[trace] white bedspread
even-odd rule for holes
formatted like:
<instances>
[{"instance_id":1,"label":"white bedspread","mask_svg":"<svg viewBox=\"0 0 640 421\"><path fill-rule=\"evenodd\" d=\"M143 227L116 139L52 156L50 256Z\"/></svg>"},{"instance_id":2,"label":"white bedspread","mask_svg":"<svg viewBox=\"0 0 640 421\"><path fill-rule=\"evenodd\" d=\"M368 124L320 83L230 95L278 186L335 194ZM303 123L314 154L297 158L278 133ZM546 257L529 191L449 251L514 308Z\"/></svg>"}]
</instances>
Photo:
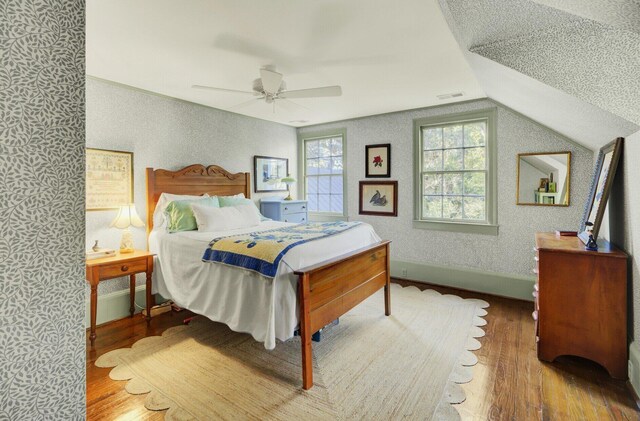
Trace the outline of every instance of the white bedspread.
<instances>
[{"instance_id":1,"label":"white bedspread","mask_svg":"<svg viewBox=\"0 0 640 421\"><path fill-rule=\"evenodd\" d=\"M256 227L218 232L203 232L193 231L170 234L160 230L153 231L149 238L150 251L157 254L153 278L153 292L173 300L177 305L227 325L235 331L250 333L256 341L263 342L266 349L275 349L276 339L284 341L291 337L298 323L297 300L297 277L293 274L295 270L324 261L380 241L378 236L370 225L365 223L336 235L302 244L289 250L279 264L276 276L272 280L250 271L214 263L201 262L204 251L211 240L217 237L271 229L292 224L266 220Z\"/></svg>"}]
</instances>

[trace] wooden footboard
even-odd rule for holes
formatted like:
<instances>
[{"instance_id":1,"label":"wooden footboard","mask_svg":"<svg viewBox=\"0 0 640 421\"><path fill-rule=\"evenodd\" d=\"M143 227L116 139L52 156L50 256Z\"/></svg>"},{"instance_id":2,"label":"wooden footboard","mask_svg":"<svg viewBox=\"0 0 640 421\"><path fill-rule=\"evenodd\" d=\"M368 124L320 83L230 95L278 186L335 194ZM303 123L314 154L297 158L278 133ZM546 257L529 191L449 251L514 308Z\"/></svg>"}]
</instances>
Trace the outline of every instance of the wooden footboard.
<instances>
[{"instance_id":1,"label":"wooden footboard","mask_svg":"<svg viewBox=\"0 0 640 421\"><path fill-rule=\"evenodd\" d=\"M312 334L344 314L383 287L385 288L385 314L390 316L390 292L389 241L382 241L372 245L315 265L293 272L299 276L298 291L300 310L300 333L302 345L302 363L303 389L308 390L313 386L312 357Z\"/></svg>"}]
</instances>

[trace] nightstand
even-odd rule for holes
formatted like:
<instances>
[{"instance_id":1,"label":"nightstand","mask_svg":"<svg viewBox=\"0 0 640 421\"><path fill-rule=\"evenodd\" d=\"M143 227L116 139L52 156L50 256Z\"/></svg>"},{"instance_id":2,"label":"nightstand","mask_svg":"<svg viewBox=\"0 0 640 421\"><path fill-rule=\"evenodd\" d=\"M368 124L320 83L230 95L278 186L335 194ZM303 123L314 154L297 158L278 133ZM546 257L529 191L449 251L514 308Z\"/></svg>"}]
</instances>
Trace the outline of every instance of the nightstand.
<instances>
[{"instance_id":1,"label":"nightstand","mask_svg":"<svg viewBox=\"0 0 640 421\"><path fill-rule=\"evenodd\" d=\"M86 261L86 278L91 287L91 332L90 336L91 346L94 346L96 335L97 291L98 285L101 281L125 276L129 275L130 285L130 313L132 318L135 311L135 275L138 273L146 273L146 317L147 325L150 325L150 310L153 304L153 299L151 291L154 254L145 251L135 250L134 252L122 254L119 253L112 257L99 258Z\"/></svg>"},{"instance_id":2,"label":"nightstand","mask_svg":"<svg viewBox=\"0 0 640 421\"><path fill-rule=\"evenodd\" d=\"M308 208L306 200L293 200L271 199L262 199L260 203L261 213L266 217L277 221L299 223L308 222Z\"/></svg>"}]
</instances>

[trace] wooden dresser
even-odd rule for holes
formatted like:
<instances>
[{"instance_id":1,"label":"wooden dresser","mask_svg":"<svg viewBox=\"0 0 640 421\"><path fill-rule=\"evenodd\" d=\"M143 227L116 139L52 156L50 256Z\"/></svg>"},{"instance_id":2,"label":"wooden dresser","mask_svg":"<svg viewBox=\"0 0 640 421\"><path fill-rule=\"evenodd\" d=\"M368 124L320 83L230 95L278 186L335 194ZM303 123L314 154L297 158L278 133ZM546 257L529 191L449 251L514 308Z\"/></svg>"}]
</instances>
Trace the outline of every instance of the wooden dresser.
<instances>
[{"instance_id":1,"label":"wooden dresser","mask_svg":"<svg viewBox=\"0 0 640 421\"><path fill-rule=\"evenodd\" d=\"M613 378L627 379L627 254L604 241L598 241L599 251L586 251L582 242L578 237L562 237L552 233L536 233L536 272L538 277L534 292L535 302L534 316L537 339L537 355L540 360L551 361L562 355L572 355L586 358L601 364Z\"/></svg>"}]
</instances>

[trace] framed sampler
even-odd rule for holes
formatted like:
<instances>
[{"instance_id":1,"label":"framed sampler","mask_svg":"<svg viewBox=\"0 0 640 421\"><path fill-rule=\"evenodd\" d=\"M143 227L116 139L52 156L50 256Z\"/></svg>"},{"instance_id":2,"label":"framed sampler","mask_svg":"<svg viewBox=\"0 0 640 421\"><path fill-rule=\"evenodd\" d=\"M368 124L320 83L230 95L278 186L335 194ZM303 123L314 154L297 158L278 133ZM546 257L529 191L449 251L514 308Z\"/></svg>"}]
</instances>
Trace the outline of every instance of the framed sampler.
<instances>
[{"instance_id":1,"label":"framed sampler","mask_svg":"<svg viewBox=\"0 0 640 421\"><path fill-rule=\"evenodd\" d=\"M86 148L86 211L117 209L121 206L133 203L133 152Z\"/></svg>"}]
</instances>

